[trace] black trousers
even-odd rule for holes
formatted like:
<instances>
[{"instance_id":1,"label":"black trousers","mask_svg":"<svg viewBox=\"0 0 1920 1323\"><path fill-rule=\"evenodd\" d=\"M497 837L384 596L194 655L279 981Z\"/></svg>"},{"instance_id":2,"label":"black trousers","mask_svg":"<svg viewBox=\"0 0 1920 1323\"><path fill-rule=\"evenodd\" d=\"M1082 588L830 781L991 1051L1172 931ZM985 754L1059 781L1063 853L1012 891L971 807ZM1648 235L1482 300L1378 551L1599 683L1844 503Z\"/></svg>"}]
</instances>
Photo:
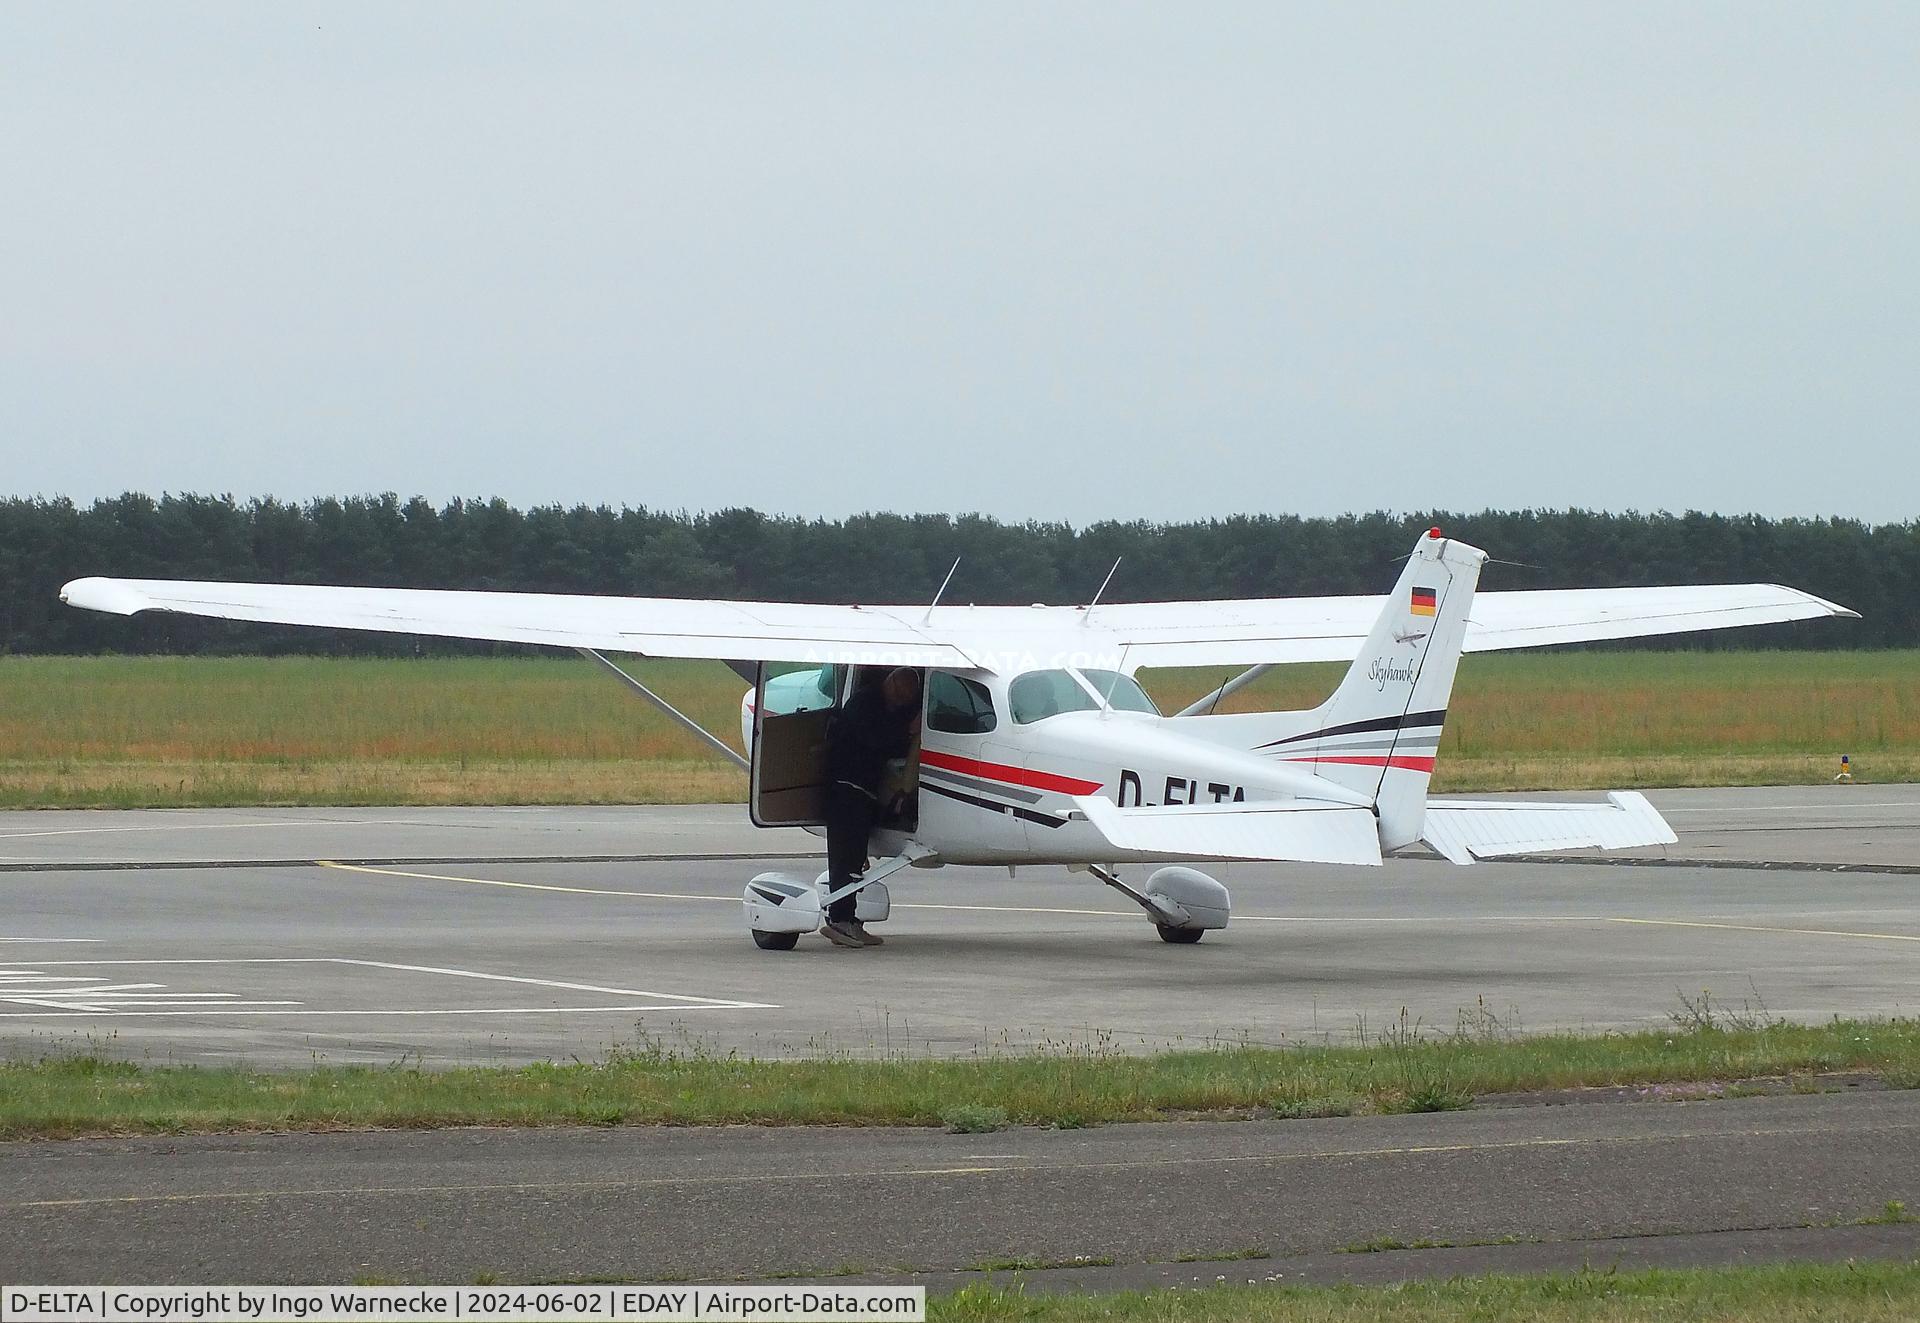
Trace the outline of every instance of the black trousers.
<instances>
[{"instance_id":1,"label":"black trousers","mask_svg":"<svg viewBox=\"0 0 1920 1323\"><path fill-rule=\"evenodd\" d=\"M836 782L828 787L826 815L829 887L835 889L854 881L865 871L868 857L869 838L879 816L880 807L876 799L849 785ZM850 893L829 906L828 919L836 921L852 921L855 916L857 893Z\"/></svg>"}]
</instances>

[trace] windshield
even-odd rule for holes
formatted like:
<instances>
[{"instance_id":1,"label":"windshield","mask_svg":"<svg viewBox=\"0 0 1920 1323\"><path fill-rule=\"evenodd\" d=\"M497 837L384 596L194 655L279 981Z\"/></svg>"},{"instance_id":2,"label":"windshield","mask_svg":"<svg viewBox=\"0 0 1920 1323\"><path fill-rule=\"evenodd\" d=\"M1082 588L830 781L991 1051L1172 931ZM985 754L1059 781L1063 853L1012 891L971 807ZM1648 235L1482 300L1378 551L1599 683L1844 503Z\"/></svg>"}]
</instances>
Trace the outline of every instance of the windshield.
<instances>
[{"instance_id":1,"label":"windshield","mask_svg":"<svg viewBox=\"0 0 1920 1323\"><path fill-rule=\"evenodd\" d=\"M1100 702L1067 670L1033 671L1016 677L1009 687L1009 709L1015 724L1027 724L1066 712L1098 709Z\"/></svg>"},{"instance_id":2,"label":"windshield","mask_svg":"<svg viewBox=\"0 0 1920 1323\"><path fill-rule=\"evenodd\" d=\"M1080 673L1098 693L1107 699L1113 709L1117 711L1148 713L1158 715L1158 708L1135 679L1120 672L1106 669L1081 668Z\"/></svg>"}]
</instances>

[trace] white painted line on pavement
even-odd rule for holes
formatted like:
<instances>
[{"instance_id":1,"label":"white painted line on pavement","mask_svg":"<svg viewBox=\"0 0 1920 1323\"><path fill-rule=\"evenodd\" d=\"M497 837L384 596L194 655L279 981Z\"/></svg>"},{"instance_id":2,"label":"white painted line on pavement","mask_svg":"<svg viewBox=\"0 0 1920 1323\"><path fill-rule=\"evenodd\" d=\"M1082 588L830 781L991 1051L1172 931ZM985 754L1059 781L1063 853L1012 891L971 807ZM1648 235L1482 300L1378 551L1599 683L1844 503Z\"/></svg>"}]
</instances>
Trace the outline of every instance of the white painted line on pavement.
<instances>
[{"instance_id":1,"label":"white painted line on pavement","mask_svg":"<svg viewBox=\"0 0 1920 1323\"><path fill-rule=\"evenodd\" d=\"M1875 801L1832 803L1806 803L1713 807L1670 807L1659 810L1664 814L1751 813L1775 813L1788 810L1816 810L1829 811L1838 807L1851 809L1882 808L1907 808L1920 810L1920 800L1902 801Z\"/></svg>"},{"instance_id":2,"label":"white painted line on pavement","mask_svg":"<svg viewBox=\"0 0 1920 1323\"><path fill-rule=\"evenodd\" d=\"M698 902L740 903L740 896L671 893L580 887L427 873L318 860L320 866L337 870L426 880L576 894ZM893 903L897 909L973 912L1071 915L1139 919L1141 912L1036 906L976 905L902 901ZM1234 918L1291 922L1421 922L1425 920L1401 916L1346 919L1248 915L1235 914Z\"/></svg>"},{"instance_id":3,"label":"white painted line on pavement","mask_svg":"<svg viewBox=\"0 0 1920 1323\"><path fill-rule=\"evenodd\" d=\"M460 969L340 957L224 957L220 958L168 958L81 960L37 962L44 967L75 967L209 965L269 965L332 964L535 986L672 1003L672 1009L728 1009L733 1010L780 1009L774 1004L641 990ZM90 988L35 988L39 995L62 995L72 1000L85 1000ZM364 1014L404 1012L351 1011L310 1011L302 1014ZM529 1012L539 1010L561 1010L569 1008L528 1008ZM648 1008L642 1005L623 1008L637 1010ZM126 987L165 985L116 985ZM442 1013L422 1011L408 1013Z\"/></svg>"},{"instance_id":4,"label":"white painted line on pavement","mask_svg":"<svg viewBox=\"0 0 1920 1323\"><path fill-rule=\"evenodd\" d=\"M91 1004L86 997L77 997L61 1000L42 998L19 997L6 999L9 1004L49 1007L59 1011L100 1015L145 1015L179 1013L216 1013L215 1008L231 1006L265 1006L282 1007L303 1005L297 1001L275 1001L271 1000L207 1003L175 1006L149 1011L127 1011L123 1006ZM33 1015L29 1012L0 1012L0 1018L16 1018Z\"/></svg>"},{"instance_id":5,"label":"white painted line on pavement","mask_svg":"<svg viewBox=\"0 0 1920 1323\"><path fill-rule=\"evenodd\" d=\"M731 897L590 888L433 874L336 862L327 860L315 860L319 866L333 870L425 880L441 881L566 893L660 899L740 902L740 896Z\"/></svg>"},{"instance_id":6,"label":"white painted line on pavement","mask_svg":"<svg viewBox=\"0 0 1920 1323\"><path fill-rule=\"evenodd\" d=\"M388 825L433 827L438 824L423 823L413 819L299 819L221 823L200 822L151 824L127 826L97 826L14 832L0 832L0 840L60 837L77 835L193 831L210 831L321 826L355 826Z\"/></svg>"},{"instance_id":7,"label":"white painted line on pavement","mask_svg":"<svg viewBox=\"0 0 1920 1323\"><path fill-rule=\"evenodd\" d=\"M339 962L401 971L437 974L625 996L645 997L699 1005L710 1005L742 1009L777 1009L769 1004L618 988L517 976L511 976L451 968L429 967L376 961L343 959Z\"/></svg>"},{"instance_id":8,"label":"white painted line on pavement","mask_svg":"<svg viewBox=\"0 0 1920 1323\"><path fill-rule=\"evenodd\" d=\"M1598 916L1600 921L1619 924L1692 928L1748 932L1905 942L1920 942L1920 935L1840 930L1817 929L1672 919L1661 919L1621 916Z\"/></svg>"},{"instance_id":9,"label":"white painted line on pavement","mask_svg":"<svg viewBox=\"0 0 1920 1323\"><path fill-rule=\"evenodd\" d=\"M211 1008L201 1009L132 1011L116 1009L102 1011L0 1012L0 1018L71 1018L82 1015L106 1015L115 1018L145 1018L174 1015L211 1016L289 1016L312 1017L347 1016L448 1016L622 1013L668 1010L678 1013L758 1008L760 1004L746 1003L662 1007L657 1005L627 1003L621 1005L583 1006L407 1009L289 1010L246 1010Z\"/></svg>"},{"instance_id":10,"label":"white painted line on pavement","mask_svg":"<svg viewBox=\"0 0 1920 1323\"><path fill-rule=\"evenodd\" d=\"M1425 924L1524 923L1537 924L1620 923L1663 924L1797 935L1830 936L1900 941L1920 941L1920 936L1786 927L1770 927L1600 915L1504 915L1448 916L1397 915L1367 916L1301 916L1234 913L1234 921L1300 924ZM429 880L583 894L703 902L735 902L737 897L585 888L422 873L319 861L323 866L343 870ZM1106 910L1060 907L961 904L896 901L895 909L988 913L999 913L1105 917L1139 920L1139 910Z\"/></svg>"}]
</instances>

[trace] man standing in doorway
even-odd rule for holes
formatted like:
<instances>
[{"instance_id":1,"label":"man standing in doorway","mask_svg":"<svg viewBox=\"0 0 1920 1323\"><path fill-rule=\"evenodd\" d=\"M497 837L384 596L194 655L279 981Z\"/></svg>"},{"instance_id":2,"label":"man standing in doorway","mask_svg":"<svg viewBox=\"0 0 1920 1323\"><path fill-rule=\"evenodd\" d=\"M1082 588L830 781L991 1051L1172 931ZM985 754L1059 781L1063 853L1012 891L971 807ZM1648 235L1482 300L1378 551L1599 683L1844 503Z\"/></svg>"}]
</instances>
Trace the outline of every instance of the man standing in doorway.
<instances>
[{"instance_id":1,"label":"man standing in doorway","mask_svg":"<svg viewBox=\"0 0 1920 1323\"><path fill-rule=\"evenodd\" d=\"M827 825L829 890L836 890L857 880L867 868L869 837L884 808L880 798L888 760L907 756L920 729L919 712L920 682L918 673L908 667L890 671L879 684L866 683L830 721L827 736ZM830 905L822 933L842 947L878 946L884 940L866 930L856 917L856 892L850 892Z\"/></svg>"}]
</instances>

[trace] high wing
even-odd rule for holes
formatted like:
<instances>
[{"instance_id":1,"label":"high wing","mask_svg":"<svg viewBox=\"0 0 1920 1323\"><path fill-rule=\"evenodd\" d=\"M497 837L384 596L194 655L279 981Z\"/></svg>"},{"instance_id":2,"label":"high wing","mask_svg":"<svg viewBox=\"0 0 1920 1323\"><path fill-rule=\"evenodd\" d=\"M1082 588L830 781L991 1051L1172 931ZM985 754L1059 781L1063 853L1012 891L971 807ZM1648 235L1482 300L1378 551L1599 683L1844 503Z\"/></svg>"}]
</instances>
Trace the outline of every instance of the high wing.
<instances>
[{"instance_id":1,"label":"high wing","mask_svg":"<svg viewBox=\"0 0 1920 1323\"><path fill-rule=\"evenodd\" d=\"M883 664L1003 671L1068 664L1115 666L1240 665L1353 659L1384 603L1379 596L1258 599L1060 607L872 606L99 578L82 578L64 585L61 598L73 606L122 615L158 611L233 620L599 649L652 656L783 662ZM1476 652L1663 634L1857 614L1810 594L1774 584L1480 593L1474 600L1464 650Z\"/></svg>"},{"instance_id":2,"label":"high wing","mask_svg":"<svg viewBox=\"0 0 1920 1323\"><path fill-rule=\"evenodd\" d=\"M89 578L67 583L60 594L70 605L122 615L159 611L231 620L436 636L624 652L656 657L830 663L853 662L969 669L978 664L965 650L916 627L912 620L926 611L898 608L521 593Z\"/></svg>"},{"instance_id":3,"label":"high wing","mask_svg":"<svg viewBox=\"0 0 1920 1323\"><path fill-rule=\"evenodd\" d=\"M1755 625L1834 616L1857 617L1857 612L1792 588L1768 584L1478 592L1469 618L1463 651L1471 653ZM1128 651L1128 666L1243 664L1352 660L1386 602L1379 596L1227 600L1099 606L1092 627L1107 632Z\"/></svg>"}]
</instances>

